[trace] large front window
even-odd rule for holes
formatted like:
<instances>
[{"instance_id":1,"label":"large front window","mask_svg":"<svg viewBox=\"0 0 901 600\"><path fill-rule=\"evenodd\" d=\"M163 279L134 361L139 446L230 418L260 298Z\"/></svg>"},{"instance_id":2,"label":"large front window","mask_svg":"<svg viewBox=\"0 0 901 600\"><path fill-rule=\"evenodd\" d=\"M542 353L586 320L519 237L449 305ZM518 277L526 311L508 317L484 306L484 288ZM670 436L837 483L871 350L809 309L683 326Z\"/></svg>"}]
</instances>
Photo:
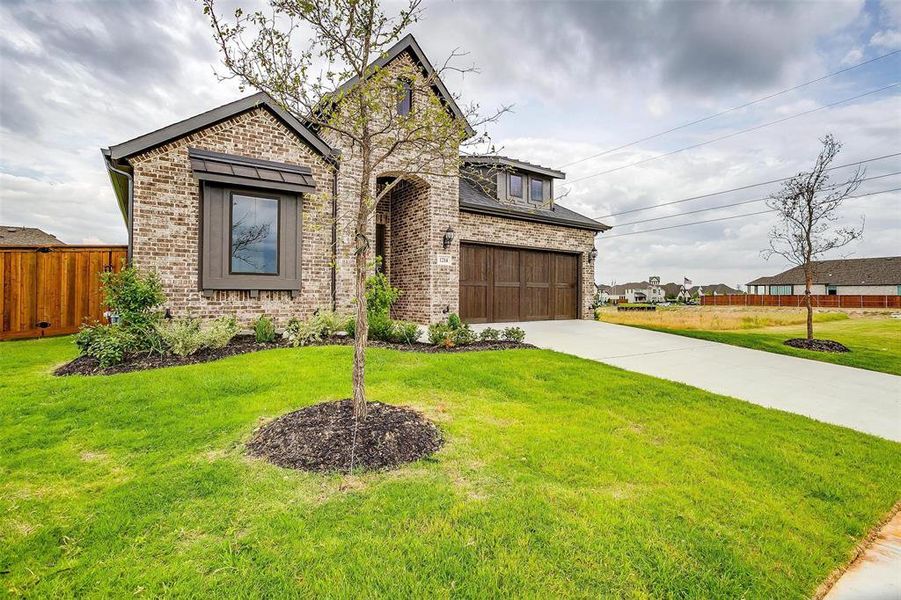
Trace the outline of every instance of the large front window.
<instances>
[{"instance_id":1,"label":"large front window","mask_svg":"<svg viewBox=\"0 0 901 600\"><path fill-rule=\"evenodd\" d=\"M792 285L769 285L770 291L770 295L792 295Z\"/></svg>"},{"instance_id":2,"label":"large front window","mask_svg":"<svg viewBox=\"0 0 901 600\"><path fill-rule=\"evenodd\" d=\"M278 243L279 235L278 228L279 202L277 198L251 196L234 193L231 198L231 272L246 274L278 274Z\"/></svg>"}]
</instances>

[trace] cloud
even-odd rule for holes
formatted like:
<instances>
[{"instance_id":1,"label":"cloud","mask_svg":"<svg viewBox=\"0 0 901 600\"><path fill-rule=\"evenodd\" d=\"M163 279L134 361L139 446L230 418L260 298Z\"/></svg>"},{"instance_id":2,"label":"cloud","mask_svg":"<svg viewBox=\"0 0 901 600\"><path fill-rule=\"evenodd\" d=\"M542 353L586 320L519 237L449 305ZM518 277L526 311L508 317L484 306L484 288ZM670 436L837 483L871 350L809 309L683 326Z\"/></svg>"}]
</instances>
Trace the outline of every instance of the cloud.
<instances>
[{"instance_id":1,"label":"cloud","mask_svg":"<svg viewBox=\"0 0 901 600\"><path fill-rule=\"evenodd\" d=\"M487 107L514 102L517 110L491 129L496 141L509 154L553 168L838 69L843 59L876 55L867 45L881 32L901 30L894 4L822 3L704 2L464 2L431 1L413 32L434 63L440 63L453 48L461 47L481 70L480 76L448 76L447 87ZM87 0L80 2L0 2L4 32L0 44L0 222L41 227L68 242L125 242L125 230L98 149L123 141L228 102L242 95L233 82L219 82L213 73L219 59L198 3L158 1L118 2ZM817 139L829 130L847 144L840 160L859 159L895 151L899 135L898 100L883 94L855 103L573 185L563 204L593 217L793 173L806 167L816 153ZM735 220L599 241L598 277L604 281L642 278L654 272L671 281L687 274L697 282L722 281L733 285L779 269L759 257L771 221L761 218ZM896 77L897 57L837 79L565 169L568 180L685 146L884 85ZM901 219L897 194L850 202L844 218L869 217L858 256L895 253ZM749 192L610 218L614 234L701 219L688 216L635 226L622 226L624 222L755 197ZM753 205L700 214L711 217L752 211ZM871 174L886 172L881 164L871 166ZM888 189L898 180L879 180Z\"/></svg>"},{"instance_id":2,"label":"cloud","mask_svg":"<svg viewBox=\"0 0 901 600\"><path fill-rule=\"evenodd\" d=\"M897 49L901 48L901 31L893 30L884 30L874 34L870 40L870 44L872 45L890 49Z\"/></svg>"}]
</instances>

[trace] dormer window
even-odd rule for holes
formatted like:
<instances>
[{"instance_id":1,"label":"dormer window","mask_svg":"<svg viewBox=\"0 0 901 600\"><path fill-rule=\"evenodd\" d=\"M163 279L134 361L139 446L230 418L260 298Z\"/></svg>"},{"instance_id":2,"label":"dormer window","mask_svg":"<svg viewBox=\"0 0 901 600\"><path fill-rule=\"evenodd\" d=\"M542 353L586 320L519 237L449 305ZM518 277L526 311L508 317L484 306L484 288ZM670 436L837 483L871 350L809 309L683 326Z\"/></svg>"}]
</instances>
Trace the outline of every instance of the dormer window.
<instances>
[{"instance_id":1,"label":"dormer window","mask_svg":"<svg viewBox=\"0 0 901 600\"><path fill-rule=\"evenodd\" d=\"M544 202L544 181L540 179L532 178L530 180L530 200L533 202Z\"/></svg>"},{"instance_id":2,"label":"dormer window","mask_svg":"<svg viewBox=\"0 0 901 600\"><path fill-rule=\"evenodd\" d=\"M509 194L511 197L522 198L523 196L523 176L516 174L510 174L509 179Z\"/></svg>"},{"instance_id":3,"label":"dormer window","mask_svg":"<svg viewBox=\"0 0 901 600\"><path fill-rule=\"evenodd\" d=\"M400 95L397 105L397 114L403 116L409 115L412 109L413 97L413 89L412 82L404 79L399 81Z\"/></svg>"}]
</instances>

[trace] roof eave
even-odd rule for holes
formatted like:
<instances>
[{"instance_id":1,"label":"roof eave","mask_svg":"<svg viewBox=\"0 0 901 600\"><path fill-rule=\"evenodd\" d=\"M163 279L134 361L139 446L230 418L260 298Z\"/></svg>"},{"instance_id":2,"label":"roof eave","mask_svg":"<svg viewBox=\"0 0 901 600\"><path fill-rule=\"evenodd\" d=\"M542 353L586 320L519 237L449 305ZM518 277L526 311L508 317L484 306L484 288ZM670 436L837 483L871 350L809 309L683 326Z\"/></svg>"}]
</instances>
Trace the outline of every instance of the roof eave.
<instances>
[{"instance_id":1,"label":"roof eave","mask_svg":"<svg viewBox=\"0 0 901 600\"><path fill-rule=\"evenodd\" d=\"M129 158L216 124L255 108L262 107L268 110L281 121L308 145L328 160L334 161L337 153L295 116L289 113L265 92L258 92L252 95L221 106L119 144L113 145L105 150L105 155L115 161Z\"/></svg>"},{"instance_id":2,"label":"roof eave","mask_svg":"<svg viewBox=\"0 0 901 600\"><path fill-rule=\"evenodd\" d=\"M550 218L542 215L508 211L506 210L460 202L459 209L464 212L483 214L491 216L549 224L585 230L589 230L601 233L611 229L611 227L597 222L593 224L590 223L557 218Z\"/></svg>"},{"instance_id":3,"label":"roof eave","mask_svg":"<svg viewBox=\"0 0 901 600\"><path fill-rule=\"evenodd\" d=\"M561 171L504 157L469 157L464 155L460 158L464 164L473 164L502 165L562 180L566 177L565 173Z\"/></svg>"}]
</instances>

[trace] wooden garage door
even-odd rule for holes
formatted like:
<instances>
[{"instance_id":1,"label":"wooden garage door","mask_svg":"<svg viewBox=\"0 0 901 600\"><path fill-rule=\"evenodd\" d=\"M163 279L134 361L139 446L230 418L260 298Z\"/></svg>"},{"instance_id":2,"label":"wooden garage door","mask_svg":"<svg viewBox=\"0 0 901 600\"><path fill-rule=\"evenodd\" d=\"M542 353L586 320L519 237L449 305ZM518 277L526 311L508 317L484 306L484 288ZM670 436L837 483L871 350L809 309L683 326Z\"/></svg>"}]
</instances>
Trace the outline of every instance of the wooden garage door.
<instances>
[{"instance_id":1,"label":"wooden garage door","mask_svg":"<svg viewBox=\"0 0 901 600\"><path fill-rule=\"evenodd\" d=\"M461 244L460 293L460 316L467 323L504 322L577 318L579 297L578 291L579 283L578 256L550 251L470 244Z\"/></svg>"}]
</instances>

